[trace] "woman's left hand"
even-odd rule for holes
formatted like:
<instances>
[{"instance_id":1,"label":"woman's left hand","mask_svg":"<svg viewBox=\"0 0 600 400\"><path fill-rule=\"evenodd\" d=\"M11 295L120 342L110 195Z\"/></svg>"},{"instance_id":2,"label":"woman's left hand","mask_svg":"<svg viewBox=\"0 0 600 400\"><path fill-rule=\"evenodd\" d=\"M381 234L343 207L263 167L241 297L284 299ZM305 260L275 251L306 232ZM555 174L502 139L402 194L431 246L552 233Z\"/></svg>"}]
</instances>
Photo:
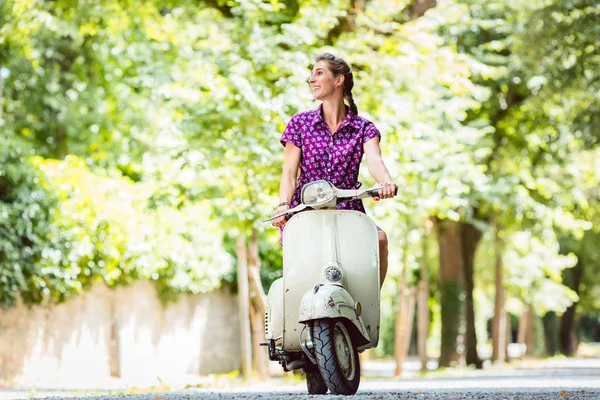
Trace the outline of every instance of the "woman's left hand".
<instances>
[{"instance_id":1,"label":"woman's left hand","mask_svg":"<svg viewBox=\"0 0 600 400\"><path fill-rule=\"evenodd\" d=\"M382 182L381 185L387 185L386 187L379 190L379 197L380 199L384 199L393 198L397 193L398 189L397 185L390 181L385 181L387 182Z\"/></svg>"}]
</instances>

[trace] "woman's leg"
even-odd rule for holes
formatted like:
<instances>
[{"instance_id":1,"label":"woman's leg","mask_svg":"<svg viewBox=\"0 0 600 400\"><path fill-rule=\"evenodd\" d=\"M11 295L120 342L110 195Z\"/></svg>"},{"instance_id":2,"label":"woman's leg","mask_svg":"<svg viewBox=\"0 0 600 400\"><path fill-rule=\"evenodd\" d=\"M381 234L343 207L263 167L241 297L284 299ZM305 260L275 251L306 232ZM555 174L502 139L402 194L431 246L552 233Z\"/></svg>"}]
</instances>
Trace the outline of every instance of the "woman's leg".
<instances>
[{"instance_id":1,"label":"woman's leg","mask_svg":"<svg viewBox=\"0 0 600 400\"><path fill-rule=\"evenodd\" d=\"M378 232L379 245L380 263L380 287L382 286L386 276L388 267L388 241L385 232L379 229Z\"/></svg>"}]
</instances>

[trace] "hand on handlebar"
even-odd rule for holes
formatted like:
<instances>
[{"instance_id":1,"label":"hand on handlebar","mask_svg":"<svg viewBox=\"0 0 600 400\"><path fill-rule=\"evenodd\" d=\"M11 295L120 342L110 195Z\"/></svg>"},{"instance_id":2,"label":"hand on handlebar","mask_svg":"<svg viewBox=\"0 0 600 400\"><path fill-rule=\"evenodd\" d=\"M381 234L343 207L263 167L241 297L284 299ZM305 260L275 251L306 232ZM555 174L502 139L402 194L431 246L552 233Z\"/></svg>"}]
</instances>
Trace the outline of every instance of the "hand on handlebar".
<instances>
[{"instance_id":1,"label":"hand on handlebar","mask_svg":"<svg viewBox=\"0 0 600 400\"><path fill-rule=\"evenodd\" d=\"M376 200L381 199L386 199L395 197L397 195L398 189L397 185L390 181L387 181L380 184L383 185L381 186L388 185L383 188L379 190L378 197Z\"/></svg>"},{"instance_id":2,"label":"hand on handlebar","mask_svg":"<svg viewBox=\"0 0 600 400\"><path fill-rule=\"evenodd\" d=\"M276 219L271 222L272 226L279 227L284 225L287 221L286 216L282 216L282 217ZM279 207L278 207L275 212L274 212L270 215L273 216L283 213L291 208L290 207L289 205L284 205Z\"/></svg>"}]
</instances>

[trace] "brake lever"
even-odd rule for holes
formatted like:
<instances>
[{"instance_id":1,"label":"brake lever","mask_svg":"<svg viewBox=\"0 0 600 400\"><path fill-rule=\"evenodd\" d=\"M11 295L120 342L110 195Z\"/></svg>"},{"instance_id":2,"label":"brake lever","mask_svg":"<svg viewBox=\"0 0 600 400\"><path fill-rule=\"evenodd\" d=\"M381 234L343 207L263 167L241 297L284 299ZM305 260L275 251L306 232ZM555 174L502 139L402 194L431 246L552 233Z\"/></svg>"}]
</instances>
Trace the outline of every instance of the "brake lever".
<instances>
[{"instance_id":1,"label":"brake lever","mask_svg":"<svg viewBox=\"0 0 600 400\"><path fill-rule=\"evenodd\" d=\"M268 222L281 217L284 216L286 217L286 220L290 220L288 219L291 218L290 213L286 212L276 215L262 221L263 222Z\"/></svg>"},{"instance_id":2,"label":"brake lever","mask_svg":"<svg viewBox=\"0 0 600 400\"><path fill-rule=\"evenodd\" d=\"M288 220L295 214L305 210L307 207L303 204L301 204L293 208L289 209L282 213L271 217L262 221L263 222L268 222L281 217L284 216L286 217L286 220Z\"/></svg>"}]
</instances>

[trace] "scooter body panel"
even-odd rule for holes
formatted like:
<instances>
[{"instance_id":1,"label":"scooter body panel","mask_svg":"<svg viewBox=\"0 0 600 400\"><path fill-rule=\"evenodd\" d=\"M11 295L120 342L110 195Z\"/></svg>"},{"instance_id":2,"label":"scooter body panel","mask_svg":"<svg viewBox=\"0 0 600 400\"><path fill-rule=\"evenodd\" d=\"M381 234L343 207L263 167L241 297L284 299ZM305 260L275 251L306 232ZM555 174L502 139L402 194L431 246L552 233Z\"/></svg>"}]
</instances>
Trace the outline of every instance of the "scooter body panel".
<instances>
[{"instance_id":1,"label":"scooter body panel","mask_svg":"<svg viewBox=\"0 0 600 400\"><path fill-rule=\"evenodd\" d=\"M379 256L378 237L375 224L366 214L351 210L317 210L298 213L287 222L283 235L283 351L302 351L299 336L304 326L299 320L301 300L306 293L314 290L316 285L324 283L324 270L327 265L336 264L340 266L344 275L342 282L346 291L355 302L360 302L362 310L361 316L364 327L370 339L370 343L362 348L374 347L378 344L380 315L379 304Z\"/></svg>"},{"instance_id":2,"label":"scooter body panel","mask_svg":"<svg viewBox=\"0 0 600 400\"><path fill-rule=\"evenodd\" d=\"M268 293L265 315L266 338L275 340L275 343L281 343L283 336L283 278L279 278L272 283Z\"/></svg>"}]
</instances>

